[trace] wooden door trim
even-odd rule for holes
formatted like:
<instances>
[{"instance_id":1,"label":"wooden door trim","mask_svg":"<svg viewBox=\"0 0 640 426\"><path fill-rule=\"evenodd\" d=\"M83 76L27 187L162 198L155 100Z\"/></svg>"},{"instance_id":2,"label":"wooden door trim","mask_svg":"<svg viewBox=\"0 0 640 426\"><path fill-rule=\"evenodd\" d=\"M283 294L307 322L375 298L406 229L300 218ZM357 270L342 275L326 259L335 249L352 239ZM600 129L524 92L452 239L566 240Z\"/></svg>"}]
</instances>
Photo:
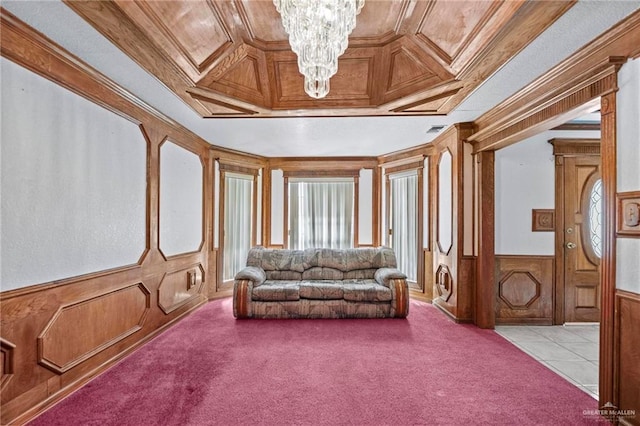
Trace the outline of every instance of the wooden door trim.
<instances>
[{"instance_id":1,"label":"wooden door trim","mask_svg":"<svg viewBox=\"0 0 640 426\"><path fill-rule=\"evenodd\" d=\"M600 337L599 380L599 401L601 406L608 402L618 405L619 400L614 389L614 373L617 366L614 357L614 331L617 326L614 318L615 308L616 276L616 197L617 175L616 168L617 158L616 125L617 120L616 109L616 90L602 96L601 101L601 172L603 187L602 199L603 203L602 251L601 266L601 314Z\"/></svg>"},{"instance_id":2,"label":"wooden door trim","mask_svg":"<svg viewBox=\"0 0 640 426\"><path fill-rule=\"evenodd\" d=\"M554 138L548 141L553 147L553 152L555 159L555 206L556 211L555 232L555 282L553 294L553 324L558 325L564 323L565 315L564 303L565 301L565 279L564 240L565 224L564 215L560 213L564 211L564 190L565 170L564 161L565 157L570 157L588 155L600 155L600 145L601 143L599 139Z\"/></svg>"}]
</instances>

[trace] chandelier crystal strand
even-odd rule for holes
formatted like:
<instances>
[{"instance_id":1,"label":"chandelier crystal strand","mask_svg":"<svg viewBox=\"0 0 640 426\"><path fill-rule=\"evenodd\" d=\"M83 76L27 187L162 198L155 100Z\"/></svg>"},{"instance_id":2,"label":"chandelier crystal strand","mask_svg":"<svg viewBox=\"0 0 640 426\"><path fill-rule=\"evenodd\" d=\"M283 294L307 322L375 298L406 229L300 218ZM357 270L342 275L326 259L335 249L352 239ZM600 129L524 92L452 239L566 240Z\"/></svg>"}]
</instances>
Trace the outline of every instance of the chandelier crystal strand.
<instances>
[{"instance_id":1,"label":"chandelier crystal strand","mask_svg":"<svg viewBox=\"0 0 640 426\"><path fill-rule=\"evenodd\" d=\"M283 26L288 34L291 47L298 57L298 65L300 73L305 77L304 90L310 96L317 99L325 97L330 90L329 79L336 74L338 67L338 57L344 53L348 45L348 37L356 23L356 16L361 10L364 5L364 0L273 0L277 10L281 15Z\"/></svg>"}]
</instances>

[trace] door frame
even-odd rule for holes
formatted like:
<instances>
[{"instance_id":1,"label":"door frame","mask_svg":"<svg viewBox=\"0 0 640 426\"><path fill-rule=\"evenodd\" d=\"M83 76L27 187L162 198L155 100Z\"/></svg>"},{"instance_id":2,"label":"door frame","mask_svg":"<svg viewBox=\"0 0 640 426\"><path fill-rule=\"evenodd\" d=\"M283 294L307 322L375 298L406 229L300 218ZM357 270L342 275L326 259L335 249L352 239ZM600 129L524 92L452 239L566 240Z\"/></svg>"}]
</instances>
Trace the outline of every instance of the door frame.
<instances>
[{"instance_id":1,"label":"door frame","mask_svg":"<svg viewBox=\"0 0 640 426\"><path fill-rule=\"evenodd\" d=\"M564 211L564 207L565 195L564 191L565 169L564 158L574 156L600 156L600 147L601 143L600 139L555 138L548 141L553 147L553 153L555 160L555 270L554 289L552 294L553 312L553 325L560 325L565 323L565 267L564 234L565 230ZM601 299L602 297L602 285L600 285Z\"/></svg>"}]
</instances>

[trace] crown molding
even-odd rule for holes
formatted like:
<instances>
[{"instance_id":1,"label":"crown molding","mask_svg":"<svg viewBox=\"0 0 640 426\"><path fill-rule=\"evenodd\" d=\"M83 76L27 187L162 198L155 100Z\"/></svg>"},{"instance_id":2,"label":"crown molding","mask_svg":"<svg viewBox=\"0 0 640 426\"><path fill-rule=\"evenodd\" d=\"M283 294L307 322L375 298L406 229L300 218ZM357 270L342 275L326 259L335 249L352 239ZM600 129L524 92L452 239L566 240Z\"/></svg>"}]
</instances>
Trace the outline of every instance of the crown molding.
<instances>
[{"instance_id":1,"label":"crown molding","mask_svg":"<svg viewBox=\"0 0 640 426\"><path fill-rule=\"evenodd\" d=\"M562 115L562 119L567 120L576 117L585 111L579 106L594 100L607 93L617 90L616 75L620 67L631 57L638 54L638 46L637 41L640 36L640 11L632 14L608 31L504 101L481 116L474 123L478 130L468 139L474 146L475 151L492 150L498 149L521 140L520 136L535 128L536 133L564 123L551 119Z\"/></svg>"}]
</instances>

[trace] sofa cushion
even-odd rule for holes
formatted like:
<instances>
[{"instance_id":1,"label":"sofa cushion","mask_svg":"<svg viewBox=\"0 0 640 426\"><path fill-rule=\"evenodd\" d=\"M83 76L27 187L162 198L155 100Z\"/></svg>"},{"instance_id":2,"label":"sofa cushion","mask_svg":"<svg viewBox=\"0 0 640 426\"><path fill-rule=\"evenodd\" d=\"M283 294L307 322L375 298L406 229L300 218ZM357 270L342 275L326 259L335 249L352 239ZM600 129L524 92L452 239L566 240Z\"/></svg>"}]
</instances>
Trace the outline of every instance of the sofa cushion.
<instances>
[{"instance_id":1,"label":"sofa cushion","mask_svg":"<svg viewBox=\"0 0 640 426\"><path fill-rule=\"evenodd\" d=\"M312 267L312 268L305 270L302 275L302 280L343 280L343 272L337 269L324 267Z\"/></svg>"},{"instance_id":2,"label":"sofa cushion","mask_svg":"<svg viewBox=\"0 0 640 426\"><path fill-rule=\"evenodd\" d=\"M299 300L299 281L272 280L268 280L258 286L254 286L252 293L252 300L259 301L294 301Z\"/></svg>"},{"instance_id":3,"label":"sofa cushion","mask_svg":"<svg viewBox=\"0 0 640 426\"><path fill-rule=\"evenodd\" d=\"M332 300L343 299L343 292L342 281L301 281L299 285L299 294L300 298L304 299L327 300Z\"/></svg>"},{"instance_id":4,"label":"sofa cushion","mask_svg":"<svg viewBox=\"0 0 640 426\"><path fill-rule=\"evenodd\" d=\"M343 279L347 280L354 279L360 280L367 279L374 279L377 269L357 269L344 272Z\"/></svg>"},{"instance_id":5,"label":"sofa cushion","mask_svg":"<svg viewBox=\"0 0 640 426\"><path fill-rule=\"evenodd\" d=\"M281 280L298 281L302 279L302 273L294 271L266 271L266 280Z\"/></svg>"},{"instance_id":6,"label":"sofa cushion","mask_svg":"<svg viewBox=\"0 0 640 426\"><path fill-rule=\"evenodd\" d=\"M344 299L348 301L365 302L389 302L392 298L391 290L387 287L377 284L374 280L356 281L352 283L346 281L343 286Z\"/></svg>"},{"instance_id":7,"label":"sofa cushion","mask_svg":"<svg viewBox=\"0 0 640 426\"><path fill-rule=\"evenodd\" d=\"M304 264L304 252L299 250L267 249L260 247L253 247L249 252L247 262L247 266L253 266L260 267L266 271L294 271L302 273L306 267Z\"/></svg>"}]
</instances>

